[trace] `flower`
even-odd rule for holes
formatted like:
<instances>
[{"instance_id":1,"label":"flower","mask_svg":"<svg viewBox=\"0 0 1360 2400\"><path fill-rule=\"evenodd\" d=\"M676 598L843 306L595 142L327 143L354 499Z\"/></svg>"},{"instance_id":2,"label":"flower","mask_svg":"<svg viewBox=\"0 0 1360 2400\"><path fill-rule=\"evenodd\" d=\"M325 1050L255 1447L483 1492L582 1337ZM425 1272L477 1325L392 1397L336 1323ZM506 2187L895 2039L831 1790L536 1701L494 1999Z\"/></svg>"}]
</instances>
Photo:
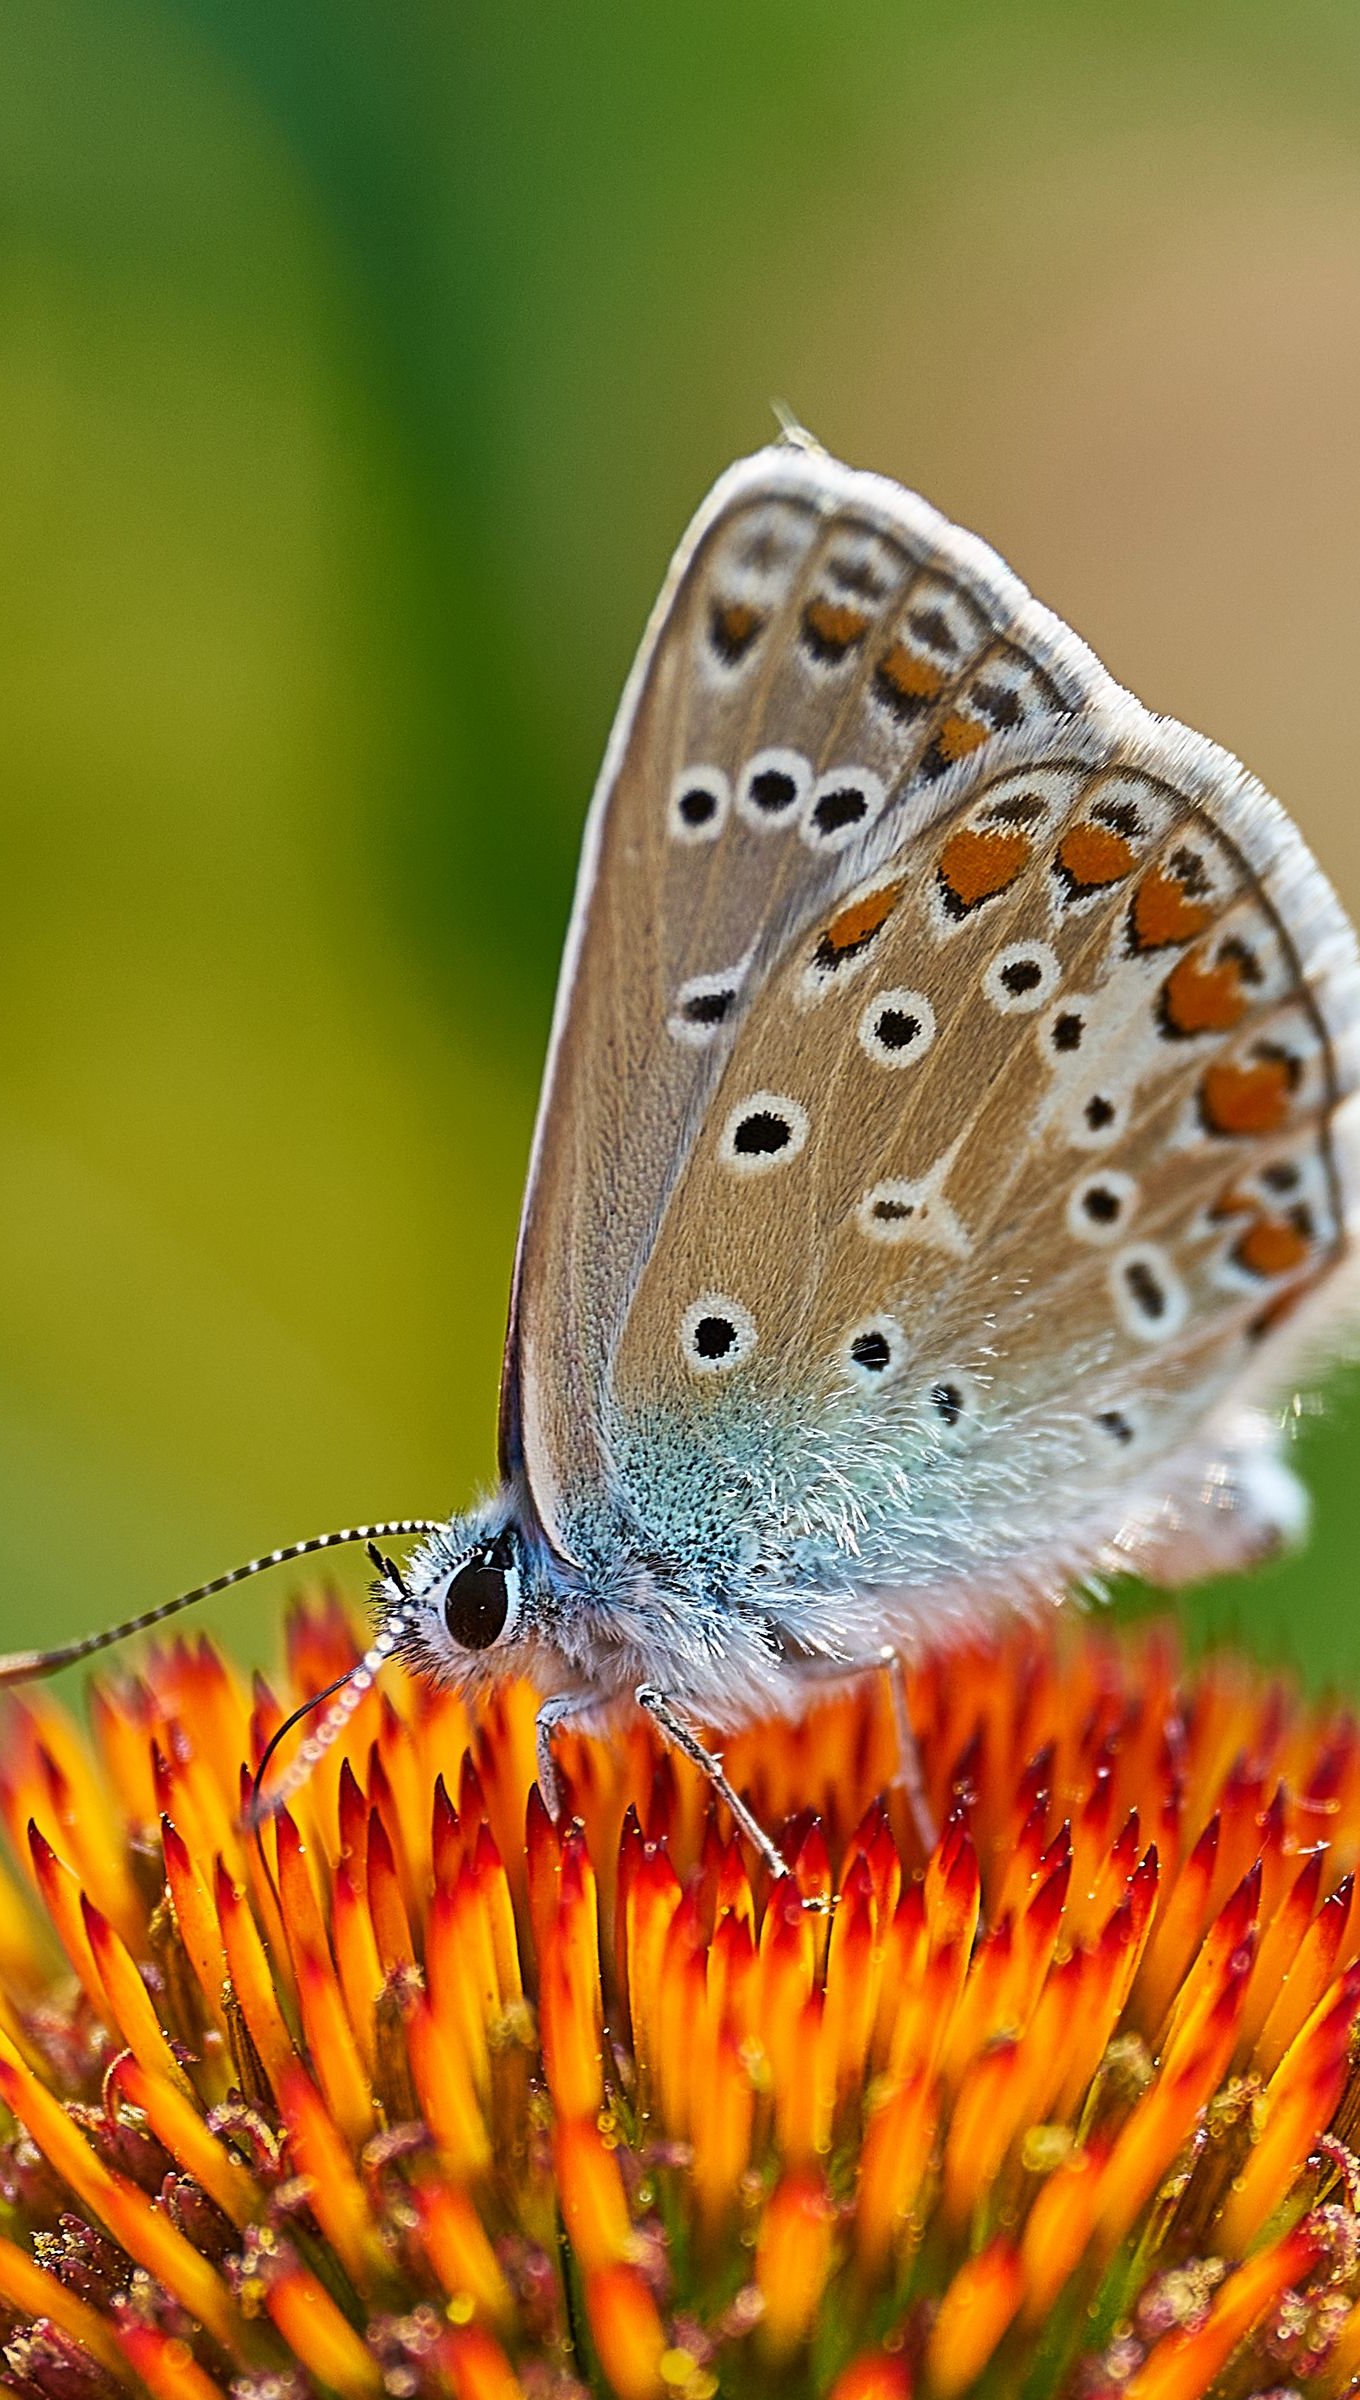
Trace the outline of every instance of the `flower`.
<instances>
[{"instance_id":1,"label":"flower","mask_svg":"<svg viewBox=\"0 0 1360 2400\"><path fill-rule=\"evenodd\" d=\"M1283 1685L1229 1656L1184 1671L1167 1634L1073 1623L955 1652L914 1678L911 1698L942 1838L924 1861L896 1792L889 1696L868 1688L728 1744L727 1766L796 1866L774 1883L714 1816L699 1778L636 1731L561 1746L571 1809L554 1829L533 1787L533 1695L509 1686L472 1726L458 1700L391 1675L259 1848L240 1831L247 1771L294 1698L326 1685L355 1655L348 1617L330 1600L293 1620L286 1691L252 1693L206 1641L157 1650L136 1679L96 1685L88 1744L45 1695L10 1704L0 1759L0 1806L16 1865L0 1882L3 2384L46 2400L455 2394L455 2400L831 2395L833 2400L950 2400L964 2394L1179 2400L1210 2392L1342 2395L1360 2374L1360 2168L1350 2150L1359 1972L1351 1866L1360 1843L1360 1735L1347 1713L1303 1708Z\"/></svg>"}]
</instances>

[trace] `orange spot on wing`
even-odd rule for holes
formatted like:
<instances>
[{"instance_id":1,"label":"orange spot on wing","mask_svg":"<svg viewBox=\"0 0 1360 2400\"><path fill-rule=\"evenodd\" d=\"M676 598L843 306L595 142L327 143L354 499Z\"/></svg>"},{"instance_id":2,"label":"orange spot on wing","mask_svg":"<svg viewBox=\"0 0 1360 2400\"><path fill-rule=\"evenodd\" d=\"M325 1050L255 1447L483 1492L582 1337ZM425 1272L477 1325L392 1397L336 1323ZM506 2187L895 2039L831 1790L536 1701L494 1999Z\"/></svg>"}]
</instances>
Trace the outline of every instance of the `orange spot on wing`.
<instances>
[{"instance_id":1,"label":"orange spot on wing","mask_svg":"<svg viewBox=\"0 0 1360 2400\"><path fill-rule=\"evenodd\" d=\"M1208 1031L1227 1032L1239 1023L1248 1005L1241 964L1231 952L1214 965L1206 965L1203 949L1185 956L1172 971L1161 988L1160 1004L1164 1026L1176 1035L1189 1036Z\"/></svg>"},{"instance_id":2,"label":"orange spot on wing","mask_svg":"<svg viewBox=\"0 0 1360 2400\"><path fill-rule=\"evenodd\" d=\"M1218 1061L1207 1069L1200 1085L1200 1103L1203 1119L1210 1132L1227 1135L1269 1134L1277 1130L1285 1120L1297 1071L1295 1063L1287 1057L1271 1055L1246 1065Z\"/></svg>"},{"instance_id":3,"label":"orange spot on wing","mask_svg":"<svg viewBox=\"0 0 1360 2400\"><path fill-rule=\"evenodd\" d=\"M945 675L939 666L898 642L888 651L878 665L877 676L903 702L928 702L938 697L944 686Z\"/></svg>"},{"instance_id":4,"label":"orange spot on wing","mask_svg":"<svg viewBox=\"0 0 1360 2400\"><path fill-rule=\"evenodd\" d=\"M763 620L758 609L746 602L715 603L711 618L713 640L720 653L731 663L738 662L762 627Z\"/></svg>"},{"instance_id":5,"label":"orange spot on wing","mask_svg":"<svg viewBox=\"0 0 1360 2400\"><path fill-rule=\"evenodd\" d=\"M1154 868L1142 879L1134 898L1129 924L1134 950L1150 951L1188 941L1204 931L1212 920L1213 910L1207 902L1191 898L1178 878L1161 868Z\"/></svg>"},{"instance_id":6,"label":"orange spot on wing","mask_svg":"<svg viewBox=\"0 0 1360 2400\"><path fill-rule=\"evenodd\" d=\"M857 947L877 932L893 913L905 888L905 878L900 878L849 904L824 929L818 944L838 956Z\"/></svg>"},{"instance_id":7,"label":"orange spot on wing","mask_svg":"<svg viewBox=\"0 0 1360 2400\"><path fill-rule=\"evenodd\" d=\"M1234 1245L1232 1256L1237 1263L1253 1275L1271 1277L1287 1273L1305 1263L1310 1254L1310 1244L1304 1233L1288 1219L1259 1216Z\"/></svg>"},{"instance_id":8,"label":"orange spot on wing","mask_svg":"<svg viewBox=\"0 0 1360 2400\"><path fill-rule=\"evenodd\" d=\"M1118 832L1093 822L1085 821L1070 829L1059 846L1057 864L1072 886L1081 891L1094 890L1117 882L1130 872L1135 862L1135 853L1130 842Z\"/></svg>"},{"instance_id":9,"label":"orange spot on wing","mask_svg":"<svg viewBox=\"0 0 1360 2400\"><path fill-rule=\"evenodd\" d=\"M1012 885L1030 858L1030 843L1024 835L1015 831L965 829L952 836L943 849L938 862L938 872L948 900L964 911Z\"/></svg>"},{"instance_id":10,"label":"orange spot on wing","mask_svg":"<svg viewBox=\"0 0 1360 2400\"><path fill-rule=\"evenodd\" d=\"M982 745L989 737L988 726L956 714L945 718L934 741L936 750L947 763L952 764L965 757Z\"/></svg>"},{"instance_id":11,"label":"orange spot on wing","mask_svg":"<svg viewBox=\"0 0 1360 2400\"><path fill-rule=\"evenodd\" d=\"M804 624L818 648L827 653L842 654L860 641L868 627L869 619L863 612L846 604L820 598L810 602L804 611Z\"/></svg>"}]
</instances>

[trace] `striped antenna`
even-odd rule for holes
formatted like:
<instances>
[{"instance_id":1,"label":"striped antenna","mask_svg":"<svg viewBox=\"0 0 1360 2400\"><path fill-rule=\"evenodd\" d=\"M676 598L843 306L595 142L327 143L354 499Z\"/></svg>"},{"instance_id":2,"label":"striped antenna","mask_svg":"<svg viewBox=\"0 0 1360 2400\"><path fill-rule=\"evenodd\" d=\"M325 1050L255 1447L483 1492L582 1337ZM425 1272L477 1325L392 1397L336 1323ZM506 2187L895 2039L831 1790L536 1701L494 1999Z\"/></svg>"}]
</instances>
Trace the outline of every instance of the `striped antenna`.
<instances>
[{"instance_id":1,"label":"striped antenna","mask_svg":"<svg viewBox=\"0 0 1360 2400\"><path fill-rule=\"evenodd\" d=\"M410 1630L411 1615L400 1609L390 1616L362 1658L338 1680L302 1704L278 1727L265 1748L251 1786L251 1795L245 1816L246 1829L254 1833L258 1844L263 1825L278 1814L307 1780L348 1723L381 1670ZM293 1763L282 1776L275 1791L266 1798L263 1788L269 1765L280 1742L312 1710L328 1700L331 1704L316 1731L303 1742Z\"/></svg>"},{"instance_id":2,"label":"striped antenna","mask_svg":"<svg viewBox=\"0 0 1360 2400\"><path fill-rule=\"evenodd\" d=\"M0 1656L0 1688L43 1678L158 1624L197 1603L271 1568L340 1546L435 1533L442 1529L441 1521L405 1519L335 1530L264 1554L123 1623L51 1649L23 1651Z\"/></svg>"}]
</instances>

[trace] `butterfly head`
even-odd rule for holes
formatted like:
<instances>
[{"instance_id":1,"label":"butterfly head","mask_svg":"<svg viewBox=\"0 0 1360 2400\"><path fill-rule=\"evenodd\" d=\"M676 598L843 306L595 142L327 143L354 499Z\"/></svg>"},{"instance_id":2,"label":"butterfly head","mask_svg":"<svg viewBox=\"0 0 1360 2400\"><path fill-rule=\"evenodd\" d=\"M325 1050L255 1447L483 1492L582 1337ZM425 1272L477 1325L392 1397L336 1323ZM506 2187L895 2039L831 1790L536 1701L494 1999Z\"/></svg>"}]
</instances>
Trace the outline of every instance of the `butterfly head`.
<instances>
[{"instance_id":1,"label":"butterfly head","mask_svg":"<svg viewBox=\"0 0 1360 2400\"><path fill-rule=\"evenodd\" d=\"M397 1647L410 1666L446 1684L483 1685L527 1665L541 1638L541 1612L535 1602L535 1578L524 1537L514 1516L504 1504L444 1526L411 1557L398 1582L390 1572L379 1579L372 1594L381 1622L397 1634Z\"/></svg>"}]
</instances>

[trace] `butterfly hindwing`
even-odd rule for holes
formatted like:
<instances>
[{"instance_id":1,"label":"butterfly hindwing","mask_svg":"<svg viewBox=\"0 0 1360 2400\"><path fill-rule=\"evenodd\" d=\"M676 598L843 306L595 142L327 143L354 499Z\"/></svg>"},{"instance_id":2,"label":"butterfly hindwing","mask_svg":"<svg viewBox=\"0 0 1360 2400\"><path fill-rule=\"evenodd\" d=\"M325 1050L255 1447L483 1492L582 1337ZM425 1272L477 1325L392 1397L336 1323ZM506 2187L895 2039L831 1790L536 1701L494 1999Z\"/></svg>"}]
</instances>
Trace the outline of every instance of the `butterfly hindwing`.
<instances>
[{"instance_id":1,"label":"butterfly hindwing","mask_svg":"<svg viewBox=\"0 0 1360 2400\"><path fill-rule=\"evenodd\" d=\"M1015 1492L1080 1512L1084 1491L1153 1471L1252 1373L1277 1324L1341 1253L1350 1173L1333 1140L1336 1107L1352 1081L1353 947L1339 910L1279 812L1224 753L1143 711L986 550L907 494L808 451L778 448L724 479L682 549L625 702L597 802L523 1234L506 1412L540 1516L564 1549L610 1490L646 1540L701 1539L703 1481L746 1443L742 1508L770 1516L772 1541L855 1543L866 1574L905 1573L951 1555L936 1515L968 1512L978 1548L1026 1539Z\"/></svg>"}]
</instances>

